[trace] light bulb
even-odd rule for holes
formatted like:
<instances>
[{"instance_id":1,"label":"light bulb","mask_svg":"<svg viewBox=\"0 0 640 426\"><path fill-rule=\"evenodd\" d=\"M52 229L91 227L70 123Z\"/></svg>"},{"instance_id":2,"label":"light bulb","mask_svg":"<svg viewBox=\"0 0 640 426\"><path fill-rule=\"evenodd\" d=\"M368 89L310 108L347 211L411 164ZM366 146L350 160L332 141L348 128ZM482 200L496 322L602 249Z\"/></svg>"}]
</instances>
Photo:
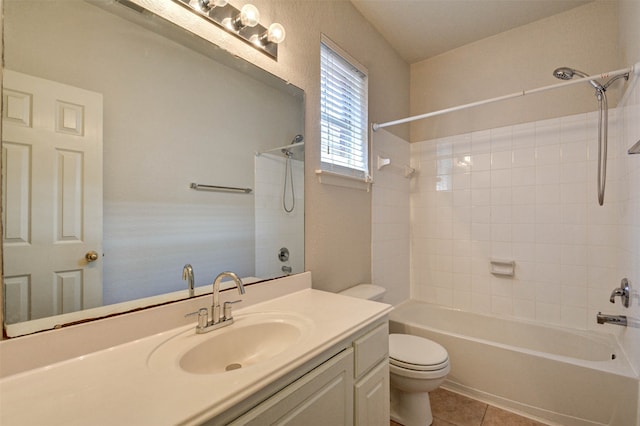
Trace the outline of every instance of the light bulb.
<instances>
[{"instance_id":1,"label":"light bulb","mask_svg":"<svg viewBox=\"0 0 640 426\"><path fill-rule=\"evenodd\" d=\"M240 13L239 18L240 27L246 27L244 26L253 27L258 24L260 16L258 9L254 5L250 4L245 4L241 9Z\"/></svg>"},{"instance_id":2,"label":"light bulb","mask_svg":"<svg viewBox=\"0 0 640 426\"><path fill-rule=\"evenodd\" d=\"M286 34L284 27L278 23L272 23L269 27L267 31L267 41L273 43L278 44L285 40Z\"/></svg>"}]
</instances>

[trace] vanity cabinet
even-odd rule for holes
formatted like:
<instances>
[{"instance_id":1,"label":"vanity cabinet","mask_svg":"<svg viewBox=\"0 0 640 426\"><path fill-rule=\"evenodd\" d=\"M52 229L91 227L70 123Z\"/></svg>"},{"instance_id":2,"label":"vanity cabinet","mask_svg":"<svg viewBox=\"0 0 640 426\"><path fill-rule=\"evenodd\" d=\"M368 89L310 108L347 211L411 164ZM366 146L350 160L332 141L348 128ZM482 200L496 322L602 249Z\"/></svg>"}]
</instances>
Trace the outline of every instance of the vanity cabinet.
<instances>
[{"instance_id":1,"label":"vanity cabinet","mask_svg":"<svg viewBox=\"0 0 640 426\"><path fill-rule=\"evenodd\" d=\"M389 406L390 394L388 351L388 322L379 325L369 332L354 341L355 359L355 381L354 392L355 401L354 414L354 425L359 426L388 426L390 417L390 410Z\"/></svg>"},{"instance_id":2,"label":"vanity cabinet","mask_svg":"<svg viewBox=\"0 0 640 426\"><path fill-rule=\"evenodd\" d=\"M335 426L359 425L364 426L388 425L390 417L389 406L388 327L386 318L357 332L346 340L330 349L300 370L282 385L281 381L233 408L228 412L205 423L207 425L247 425L262 426L266 425Z\"/></svg>"},{"instance_id":3,"label":"vanity cabinet","mask_svg":"<svg viewBox=\"0 0 640 426\"><path fill-rule=\"evenodd\" d=\"M185 426L258 425L389 425L388 355L388 305L312 289L308 272L298 284L305 287L286 295L260 301L236 314L236 322L227 329L202 335L195 333L193 323L177 327L93 352L81 352L82 356L44 364L45 368L37 368L0 378L0 424L65 426L79 423L78 419L91 419L92 423L110 425L181 425ZM127 326L135 319L137 333L146 333L143 323L164 321L169 316L182 319L183 313L197 309L203 300L195 298L178 304L178 309L171 304L128 316L104 319L91 324L59 330L55 341L79 344L97 335L120 333L129 337ZM2 354L27 359L51 345L46 332L34 341L29 337L1 345ZM221 366L229 366L253 356L254 362L228 372L220 371ZM122 377L127 378L135 387L122 387ZM270 283L280 288L281 279Z\"/></svg>"},{"instance_id":4,"label":"vanity cabinet","mask_svg":"<svg viewBox=\"0 0 640 426\"><path fill-rule=\"evenodd\" d=\"M280 425L324 425L347 426L352 423L353 401L352 391L353 385L353 349L347 349L342 352L287 387L230 424L234 426L246 425L251 426L259 426L275 424Z\"/></svg>"}]
</instances>

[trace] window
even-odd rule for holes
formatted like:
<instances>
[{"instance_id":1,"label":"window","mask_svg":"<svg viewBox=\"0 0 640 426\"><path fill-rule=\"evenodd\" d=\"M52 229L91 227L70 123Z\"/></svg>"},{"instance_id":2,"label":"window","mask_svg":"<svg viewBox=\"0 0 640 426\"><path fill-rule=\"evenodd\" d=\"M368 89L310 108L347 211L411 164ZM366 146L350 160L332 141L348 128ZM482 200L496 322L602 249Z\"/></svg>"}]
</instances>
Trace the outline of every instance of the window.
<instances>
[{"instance_id":1,"label":"window","mask_svg":"<svg viewBox=\"0 0 640 426\"><path fill-rule=\"evenodd\" d=\"M368 125L367 102L368 81L365 69L330 41L323 37L321 44L321 170L365 180L369 180L368 149Z\"/></svg>"}]
</instances>

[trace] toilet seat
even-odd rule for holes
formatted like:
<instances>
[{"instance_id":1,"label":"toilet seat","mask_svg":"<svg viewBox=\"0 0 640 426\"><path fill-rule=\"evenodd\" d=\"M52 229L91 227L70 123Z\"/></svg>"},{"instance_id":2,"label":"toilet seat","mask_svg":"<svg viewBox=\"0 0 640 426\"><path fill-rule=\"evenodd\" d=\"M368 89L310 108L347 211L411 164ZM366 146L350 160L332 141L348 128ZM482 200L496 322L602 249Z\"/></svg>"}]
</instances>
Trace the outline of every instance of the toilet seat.
<instances>
[{"instance_id":1,"label":"toilet seat","mask_svg":"<svg viewBox=\"0 0 640 426\"><path fill-rule=\"evenodd\" d=\"M422 337L404 334L389 334L389 360L391 365L402 368L415 371L435 371L444 369L449 366L448 354L445 348L437 343Z\"/></svg>"},{"instance_id":2,"label":"toilet seat","mask_svg":"<svg viewBox=\"0 0 640 426\"><path fill-rule=\"evenodd\" d=\"M419 371L435 371L440 370L446 368L449 364L448 359L442 363L431 365L419 365L415 364L407 363L391 358L389 360L391 365L410 370Z\"/></svg>"}]
</instances>

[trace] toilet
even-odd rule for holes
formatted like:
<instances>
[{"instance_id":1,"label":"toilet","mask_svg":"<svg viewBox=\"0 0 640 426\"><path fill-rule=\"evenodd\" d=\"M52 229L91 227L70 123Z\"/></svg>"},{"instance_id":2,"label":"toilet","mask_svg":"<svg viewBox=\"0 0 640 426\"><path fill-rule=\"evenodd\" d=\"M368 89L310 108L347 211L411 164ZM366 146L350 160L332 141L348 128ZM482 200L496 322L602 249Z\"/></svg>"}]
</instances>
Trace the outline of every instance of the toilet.
<instances>
[{"instance_id":1,"label":"toilet","mask_svg":"<svg viewBox=\"0 0 640 426\"><path fill-rule=\"evenodd\" d=\"M427 426L432 424L433 420L428 392L434 391L443 383L450 370L449 358L446 349L437 343L425 338L406 334L399 334L391 333L389 337L389 358L391 393L391 420L406 426ZM339 294L377 301L381 301L386 290L380 286L369 284L360 284L343 291Z\"/></svg>"}]
</instances>

